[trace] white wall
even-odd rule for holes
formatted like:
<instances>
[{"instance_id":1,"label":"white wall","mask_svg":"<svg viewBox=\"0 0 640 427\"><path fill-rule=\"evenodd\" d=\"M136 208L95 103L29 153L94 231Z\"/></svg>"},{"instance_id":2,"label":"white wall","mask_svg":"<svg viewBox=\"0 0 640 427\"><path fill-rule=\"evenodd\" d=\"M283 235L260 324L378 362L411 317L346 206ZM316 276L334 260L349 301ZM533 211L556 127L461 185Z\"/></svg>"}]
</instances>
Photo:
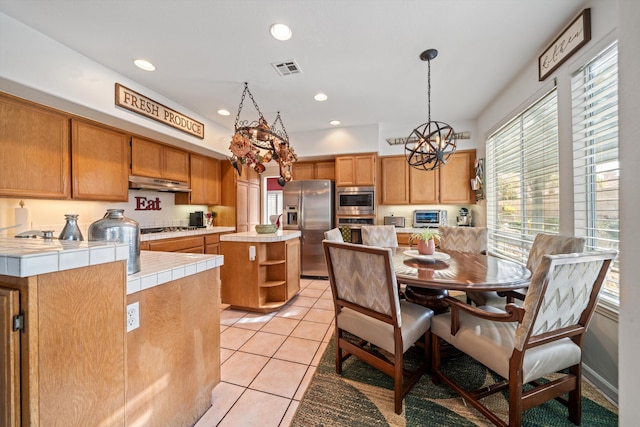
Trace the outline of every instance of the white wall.
<instances>
[{"instance_id":1,"label":"white wall","mask_svg":"<svg viewBox=\"0 0 640 427\"><path fill-rule=\"evenodd\" d=\"M514 80L501 91L478 118L477 129L485 138L501 124L553 87L553 78L557 83L559 118L560 170L560 234L573 234L573 213L572 140L570 94L570 76L578 67L598 53L609 42L615 40L618 18L617 1L594 0L585 2L584 7L591 7L592 33L592 40L543 82L538 82L537 69L537 58L532 58L530 62ZM583 357L585 368L585 376L589 378L614 399L618 399L619 390L618 373L619 344L617 314L598 309L585 340L585 350ZM633 282L623 276L621 280L621 287L632 286ZM627 236L625 224L621 222L623 229L621 235L622 243ZM620 142L623 147L626 142L621 131ZM550 42L556 35L549 35ZM623 170L621 177L629 171ZM540 46L541 52L546 46ZM625 108L621 104L620 112ZM624 63L621 59L621 70Z\"/></svg>"}]
</instances>

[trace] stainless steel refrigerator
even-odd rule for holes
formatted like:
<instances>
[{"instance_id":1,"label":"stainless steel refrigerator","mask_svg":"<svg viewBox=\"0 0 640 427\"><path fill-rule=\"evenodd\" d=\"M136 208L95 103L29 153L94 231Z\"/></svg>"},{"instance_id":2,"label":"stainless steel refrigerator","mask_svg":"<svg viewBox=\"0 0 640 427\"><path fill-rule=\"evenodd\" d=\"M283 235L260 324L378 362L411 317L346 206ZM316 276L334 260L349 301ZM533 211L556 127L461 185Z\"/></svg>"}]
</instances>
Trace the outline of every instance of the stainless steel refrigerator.
<instances>
[{"instance_id":1,"label":"stainless steel refrigerator","mask_svg":"<svg viewBox=\"0 0 640 427\"><path fill-rule=\"evenodd\" d=\"M301 276L327 277L327 271L322 244L324 237L324 232L333 228L334 220L334 190L333 183L329 180L302 180L298 181L291 181L285 184L283 191L284 220L283 229L288 230L301 230Z\"/></svg>"}]
</instances>

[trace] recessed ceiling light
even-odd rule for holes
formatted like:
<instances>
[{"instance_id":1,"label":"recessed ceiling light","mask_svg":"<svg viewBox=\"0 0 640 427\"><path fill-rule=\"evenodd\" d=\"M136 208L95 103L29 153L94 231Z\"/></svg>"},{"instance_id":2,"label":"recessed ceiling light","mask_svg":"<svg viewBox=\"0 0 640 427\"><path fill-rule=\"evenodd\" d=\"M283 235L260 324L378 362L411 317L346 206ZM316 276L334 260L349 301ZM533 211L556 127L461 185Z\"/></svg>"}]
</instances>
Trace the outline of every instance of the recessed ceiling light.
<instances>
[{"instance_id":1,"label":"recessed ceiling light","mask_svg":"<svg viewBox=\"0 0 640 427\"><path fill-rule=\"evenodd\" d=\"M281 41L285 41L290 39L292 35L292 31L287 25L283 24L273 24L270 28L270 32L272 36L276 39Z\"/></svg>"},{"instance_id":2,"label":"recessed ceiling light","mask_svg":"<svg viewBox=\"0 0 640 427\"><path fill-rule=\"evenodd\" d=\"M216 112L220 115L225 116L229 116L230 114L230 112L228 110L224 109L220 109Z\"/></svg>"},{"instance_id":3,"label":"recessed ceiling light","mask_svg":"<svg viewBox=\"0 0 640 427\"><path fill-rule=\"evenodd\" d=\"M156 70L156 67L150 62L143 59L136 59L135 61L134 59L134 64L141 69L145 70L146 71L152 71Z\"/></svg>"},{"instance_id":4,"label":"recessed ceiling light","mask_svg":"<svg viewBox=\"0 0 640 427\"><path fill-rule=\"evenodd\" d=\"M341 124L342 123L338 120L333 120L328 123L331 125L336 126Z\"/></svg>"},{"instance_id":5,"label":"recessed ceiling light","mask_svg":"<svg viewBox=\"0 0 640 427\"><path fill-rule=\"evenodd\" d=\"M322 93L317 93L314 97L315 100L321 102L326 101L328 98L326 94Z\"/></svg>"}]
</instances>

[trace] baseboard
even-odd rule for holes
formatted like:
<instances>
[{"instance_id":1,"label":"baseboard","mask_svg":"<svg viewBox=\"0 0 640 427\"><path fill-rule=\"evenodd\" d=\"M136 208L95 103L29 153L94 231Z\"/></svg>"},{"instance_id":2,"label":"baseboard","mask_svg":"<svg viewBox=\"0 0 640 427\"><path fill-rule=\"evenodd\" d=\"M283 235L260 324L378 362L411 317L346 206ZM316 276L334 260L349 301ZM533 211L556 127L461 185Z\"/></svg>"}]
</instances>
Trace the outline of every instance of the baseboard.
<instances>
[{"instance_id":1,"label":"baseboard","mask_svg":"<svg viewBox=\"0 0 640 427\"><path fill-rule=\"evenodd\" d=\"M583 378L587 380L603 393L606 397L610 401L617 406L618 404L618 389L615 387L596 372L583 363Z\"/></svg>"}]
</instances>

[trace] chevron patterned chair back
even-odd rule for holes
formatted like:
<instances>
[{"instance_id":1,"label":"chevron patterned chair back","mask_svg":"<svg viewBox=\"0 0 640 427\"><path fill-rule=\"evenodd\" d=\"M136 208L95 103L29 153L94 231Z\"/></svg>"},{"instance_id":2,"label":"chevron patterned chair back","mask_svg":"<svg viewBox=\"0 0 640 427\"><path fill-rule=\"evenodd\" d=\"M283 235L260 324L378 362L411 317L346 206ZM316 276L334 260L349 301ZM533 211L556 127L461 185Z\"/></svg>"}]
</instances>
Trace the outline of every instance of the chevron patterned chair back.
<instances>
[{"instance_id":1,"label":"chevron patterned chair back","mask_svg":"<svg viewBox=\"0 0 640 427\"><path fill-rule=\"evenodd\" d=\"M324 231L324 236L326 240L341 242L344 242L343 235L340 229L336 227L332 229L325 232Z\"/></svg>"},{"instance_id":2,"label":"chevron patterned chair back","mask_svg":"<svg viewBox=\"0 0 640 427\"><path fill-rule=\"evenodd\" d=\"M361 226L362 242L363 244L369 246L374 246L390 248L394 248L398 247L397 235L395 226L391 225L378 225L374 226Z\"/></svg>"},{"instance_id":3,"label":"chevron patterned chair back","mask_svg":"<svg viewBox=\"0 0 640 427\"><path fill-rule=\"evenodd\" d=\"M452 227L442 226L437 229L440 235L439 249L452 250L463 252L481 253L486 254L487 248L488 230L484 227Z\"/></svg>"},{"instance_id":4,"label":"chevron patterned chair back","mask_svg":"<svg viewBox=\"0 0 640 427\"><path fill-rule=\"evenodd\" d=\"M534 273L522 307L509 305L506 312L493 307L474 307L449 297L451 312L435 316L432 321L433 356L432 373L435 382L444 381L497 426L520 426L523 420L522 412L568 392L568 399L564 399L569 409L569 420L580 426L581 416L582 342L597 303L598 295L616 251L604 251L553 255L544 255ZM447 342L486 366L505 379L474 392L448 378L440 369L440 340ZM509 423L507 424L480 402L480 399L503 390L509 390ZM541 382L537 380L554 375L553 380ZM523 390L524 384L529 384L533 389Z\"/></svg>"},{"instance_id":5,"label":"chevron patterned chair back","mask_svg":"<svg viewBox=\"0 0 640 427\"><path fill-rule=\"evenodd\" d=\"M334 303L336 327L336 372L341 375L344 360L353 355L394 378L394 401L396 414L402 413L402 399L429 366L429 330L433 311L425 307L405 301L399 300L392 258L392 249L355 244L330 241L325 239L323 245ZM425 339L423 363L411 372L403 367L403 354L420 339ZM380 356L369 350L368 343L391 353L391 358Z\"/></svg>"}]
</instances>

